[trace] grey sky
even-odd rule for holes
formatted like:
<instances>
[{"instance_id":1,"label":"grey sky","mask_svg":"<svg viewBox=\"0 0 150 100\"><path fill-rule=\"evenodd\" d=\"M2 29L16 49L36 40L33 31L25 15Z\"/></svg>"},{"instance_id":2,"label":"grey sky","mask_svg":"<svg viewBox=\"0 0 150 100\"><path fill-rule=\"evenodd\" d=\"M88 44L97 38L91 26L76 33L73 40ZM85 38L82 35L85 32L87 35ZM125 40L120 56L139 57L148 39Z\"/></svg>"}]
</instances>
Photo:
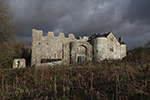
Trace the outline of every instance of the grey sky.
<instances>
[{"instance_id":1,"label":"grey sky","mask_svg":"<svg viewBox=\"0 0 150 100\"><path fill-rule=\"evenodd\" d=\"M60 32L64 32L67 36L70 32L71 33L75 34L75 37L87 35L85 36L90 36L95 33L103 33L112 31L117 38L121 36L124 38L124 42L126 43L128 47L144 45L148 40L150 40L150 1L148 0L9 0L9 4L11 7L17 19L21 19L20 25L20 29L17 33L17 36L18 40L22 41L31 42L31 31L33 28L42 30L46 33L49 31L54 31L56 36Z\"/></svg>"}]
</instances>

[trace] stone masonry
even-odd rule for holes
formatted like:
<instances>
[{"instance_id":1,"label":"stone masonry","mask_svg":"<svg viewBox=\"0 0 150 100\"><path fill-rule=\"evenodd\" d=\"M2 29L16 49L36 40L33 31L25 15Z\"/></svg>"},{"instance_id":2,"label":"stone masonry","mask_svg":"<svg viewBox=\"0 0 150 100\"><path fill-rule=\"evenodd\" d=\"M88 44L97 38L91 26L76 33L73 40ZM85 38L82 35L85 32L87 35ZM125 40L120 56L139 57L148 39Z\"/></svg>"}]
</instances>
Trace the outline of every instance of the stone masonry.
<instances>
[{"instance_id":1,"label":"stone masonry","mask_svg":"<svg viewBox=\"0 0 150 100\"><path fill-rule=\"evenodd\" d=\"M43 36L43 32L41 30L37 30L33 29L32 32L32 49L31 62L31 66L35 65L36 66L44 66L60 64L69 64L82 63L91 62L93 61L98 62L105 59L121 59L126 56L126 46L124 42L123 42L121 37L118 41L115 37L111 32L106 34L95 34L90 37L85 37L76 39L74 35L70 33L68 37L65 37L64 33L59 33L58 37L55 37L53 32L49 32L48 31L47 36Z\"/></svg>"},{"instance_id":2,"label":"stone masonry","mask_svg":"<svg viewBox=\"0 0 150 100\"><path fill-rule=\"evenodd\" d=\"M13 64L13 69L16 68L25 68L26 66L26 60L22 58L20 59L14 59Z\"/></svg>"}]
</instances>

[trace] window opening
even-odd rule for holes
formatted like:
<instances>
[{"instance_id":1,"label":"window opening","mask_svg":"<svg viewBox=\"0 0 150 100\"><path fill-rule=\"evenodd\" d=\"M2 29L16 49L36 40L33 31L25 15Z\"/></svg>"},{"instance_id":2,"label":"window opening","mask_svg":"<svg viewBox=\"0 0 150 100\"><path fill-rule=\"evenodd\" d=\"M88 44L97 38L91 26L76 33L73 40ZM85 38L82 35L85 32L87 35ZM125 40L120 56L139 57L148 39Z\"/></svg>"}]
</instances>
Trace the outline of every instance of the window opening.
<instances>
[{"instance_id":1,"label":"window opening","mask_svg":"<svg viewBox=\"0 0 150 100\"><path fill-rule=\"evenodd\" d=\"M61 61L63 59L41 59L41 63L47 63L52 62Z\"/></svg>"},{"instance_id":2,"label":"window opening","mask_svg":"<svg viewBox=\"0 0 150 100\"><path fill-rule=\"evenodd\" d=\"M113 41L113 37L111 37L110 40Z\"/></svg>"},{"instance_id":3,"label":"window opening","mask_svg":"<svg viewBox=\"0 0 150 100\"><path fill-rule=\"evenodd\" d=\"M110 48L111 53L112 52L114 51L112 45Z\"/></svg>"},{"instance_id":4,"label":"window opening","mask_svg":"<svg viewBox=\"0 0 150 100\"><path fill-rule=\"evenodd\" d=\"M78 61L76 62L80 63L84 63L85 61L85 57L83 56L79 56L78 59Z\"/></svg>"}]
</instances>

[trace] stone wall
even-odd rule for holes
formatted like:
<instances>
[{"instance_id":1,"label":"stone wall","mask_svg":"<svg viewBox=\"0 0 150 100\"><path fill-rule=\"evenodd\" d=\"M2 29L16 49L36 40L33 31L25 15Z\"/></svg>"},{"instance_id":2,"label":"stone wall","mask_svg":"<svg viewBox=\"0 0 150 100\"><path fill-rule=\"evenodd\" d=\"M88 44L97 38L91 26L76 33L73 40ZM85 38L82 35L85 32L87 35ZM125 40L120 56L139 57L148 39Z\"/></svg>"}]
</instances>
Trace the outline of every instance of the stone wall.
<instances>
[{"instance_id":1,"label":"stone wall","mask_svg":"<svg viewBox=\"0 0 150 100\"><path fill-rule=\"evenodd\" d=\"M54 34L53 32L49 32L48 31L47 36L43 36L43 32L41 30L37 30L33 29L32 32L32 49L31 62L31 66L35 65L38 66L43 66L59 64L81 63L89 62L93 60L96 62L98 62L105 59L121 59L126 56L126 45L119 42L112 33L104 34L95 34L90 37L90 39L87 37L82 37L84 38L79 37L77 40L73 34L69 34L69 36L67 37L65 37L64 33L59 33L58 37L54 36Z\"/></svg>"},{"instance_id":2,"label":"stone wall","mask_svg":"<svg viewBox=\"0 0 150 100\"><path fill-rule=\"evenodd\" d=\"M55 37L53 32L49 32L48 31L47 36L43 36L43 34L42 30L37 30L33 29L32 32L32 49L31 62L31 66L35 65L39 65L43 62L40 61L54 61L57 60L57 63L59 59L59 65L60 63L60 62L65 63L70 63L70 43L77 40L82 41L87 41L88 39L88 37L85 37L77 39L75 37L73 34L69 34L68 37L65 37L64 33L59 33L58 37ZM49 63L51 62L47 62ZM46 60L47 59L49 60Z\"/></svg>"},{"instance_id":3,"label":"stone wall","mask_svg":"<svg viewBox=\"0 0 150 100\"><path fill-rule=\"evenodd\" d=\"M98 37L100 38L95 38L93 44L94 54L94 58L93 58L95 62L98 62L102 60L107 59L108 55L108 51L107 42L107 38L103 37Z\"/></svg>"},{"instance_id":4,"label":"stone wall","mask_svg":"<svg viewBox=\"0 0 150 100\"><path fill-rule=\"evenodd\" d=\"M124 44L120 44L119 42L112 33L108 33L110 34L107 36L103 36L94 38L91 42L93 46L93 53L94 57L93 58L95 62L98 62L105 59L121 59L126 56L126 45Z\"/></svg>"},{"instance_id":5,"label":"stone wall","mask_svg":"<svg viewBox=\"0 0 150 100\"><path fill-rule=\"evenodd\" d=\"M113 34L111 33L107 36L108 44L108 58L111 59L120 59L120 54L121 56L120 51L120 44Z\"/></svg>"},{"instance_id":6,"label":"stone wall","mask_svg":"<svg viewBox=\"0 0 150 100\"><path fill-rule=\"evenodd\" d=\"M26 67L26 60L22 58L23 59L14 59L13 64L13 69L16 68L22 68Z\"/></svg>"},{"instance_id":7,"label":"stone wall","mask_svg":"<svg viewBox=\"0 0 150 100\"><path fill-rule=\"evenodd\" d=\"M71 42L71 63L81 63L86 62L84 63L88 62L91 62L93 57L92 50L92 46L89 42L77 40L78 41L75 41Z\"/></svg>"}]
</instances>

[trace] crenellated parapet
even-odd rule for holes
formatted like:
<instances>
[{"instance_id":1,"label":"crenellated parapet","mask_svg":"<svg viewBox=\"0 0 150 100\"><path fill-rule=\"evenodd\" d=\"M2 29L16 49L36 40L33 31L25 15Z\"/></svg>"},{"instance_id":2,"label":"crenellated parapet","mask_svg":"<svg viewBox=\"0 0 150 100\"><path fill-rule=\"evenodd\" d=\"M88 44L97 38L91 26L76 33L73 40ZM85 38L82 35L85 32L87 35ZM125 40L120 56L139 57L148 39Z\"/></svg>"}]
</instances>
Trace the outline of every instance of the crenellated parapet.
<instances>
[{"instance_id":1,"label":"crenellated parapet","mask_svg":"<svg viewBox=\"0 0 150 100\"><path fill-rule=\"evenodd\" d=\"M89 39L89 37L85 36L84 35L82 39L82 37L78 37L77 39L83 41L88 41Z\"/></svg>"},{"instance_id":2,"label":"crenellated parapet","mask_svg":"<svg viewBox=\"0 0 150 100\"><path fill-rule=\"evenodd\" d=\"M76 40L75 35L74 37L74 33L73 35L72 33L67 36L69 37L66 37L64 33L59 33L58 36L54 36L54 32L48 31L47 35L45 36L43 35L43 31L41 30L32 29L32 37L33 41L36 40L44 39L47 38L48 40L48 38L52 39L56 38L54 39L64 39L68 40L66 39L72 40ZM78 40L87 41L88 41L89 37L85 36L81 37L79 37Z\"/></svg>"},{"instance_id":3,"label":"crenellated parapet","mask_svg":"<svg viewBox=\"0 0 150 100\"><path fill-rule=\"evenodd\" d=\"M74 35L73 34L69 34L66 38L64 33L59 33L57 37L56 35L55 37L54 32L49 31L46 36L43 35L43 31L42 30L38 30L32 29L32 65L37 64L41 64L39 63L43 62L43 59L53 59L49 61L58 60L62 60L63 58L63 45L68 43L67 47L68 46L70 46L69 43L73 41L76 41L76 39Z\"/></svg>"},{"instance_id":4,"label":"crenellated parapet","mask_svg":"<svg viewBox=\"0 0 150 100\"><path fill-rule=\"evenodd\" d=\"M66 38L64 33L59 33L58 36L54 36L54 32L48 31L47 36L43 36L43 31L41 30L32 29L32 37L37 39L40 38L46 37L51 38L56 38L54 39L58 38L62 38L75 39L75 36L73 34L69 34L68 37L67 36Z\"/></svg>"},{"instance_id":5,"label":"crenellated parapet","mask_svg":"<svg viewBox=\"0 0 150 100\"><path fill-rule=\"evenodd\" d=\"M43 36L41 35L43 35L43 31L41 30L32 29L32 36L39 35Z\"/></svg>"},{"instance_id":6,"label":"crenellated parapet","mask_svg":"<svg viewBox=\"0 0 150 100\"><path fill-rule=\"evenodd\" d=\"M50 37L54 38L54 32L49 31L47 34L48 37Z\"/></svg>"},{"instance_id":7,"label":"crenellated parapet","mask_svg":"<svg viewBox=\"0 0 150 100\"><path fill-rule=\"evenodd\" d=\"M68 35L70 39L75 39L75 36L72 34L70 34Z\"/></svg>"},{"instance_id":8,"label":"crenellated parapet","mask_svg":"<svg viewBox=\"0 0 150 100\"><path fill-rule=\"evenodd\" d=\"M65 38L65 34L63 33L59 33L58 37L61 38Z\"/></svg>"}]
</instances>

